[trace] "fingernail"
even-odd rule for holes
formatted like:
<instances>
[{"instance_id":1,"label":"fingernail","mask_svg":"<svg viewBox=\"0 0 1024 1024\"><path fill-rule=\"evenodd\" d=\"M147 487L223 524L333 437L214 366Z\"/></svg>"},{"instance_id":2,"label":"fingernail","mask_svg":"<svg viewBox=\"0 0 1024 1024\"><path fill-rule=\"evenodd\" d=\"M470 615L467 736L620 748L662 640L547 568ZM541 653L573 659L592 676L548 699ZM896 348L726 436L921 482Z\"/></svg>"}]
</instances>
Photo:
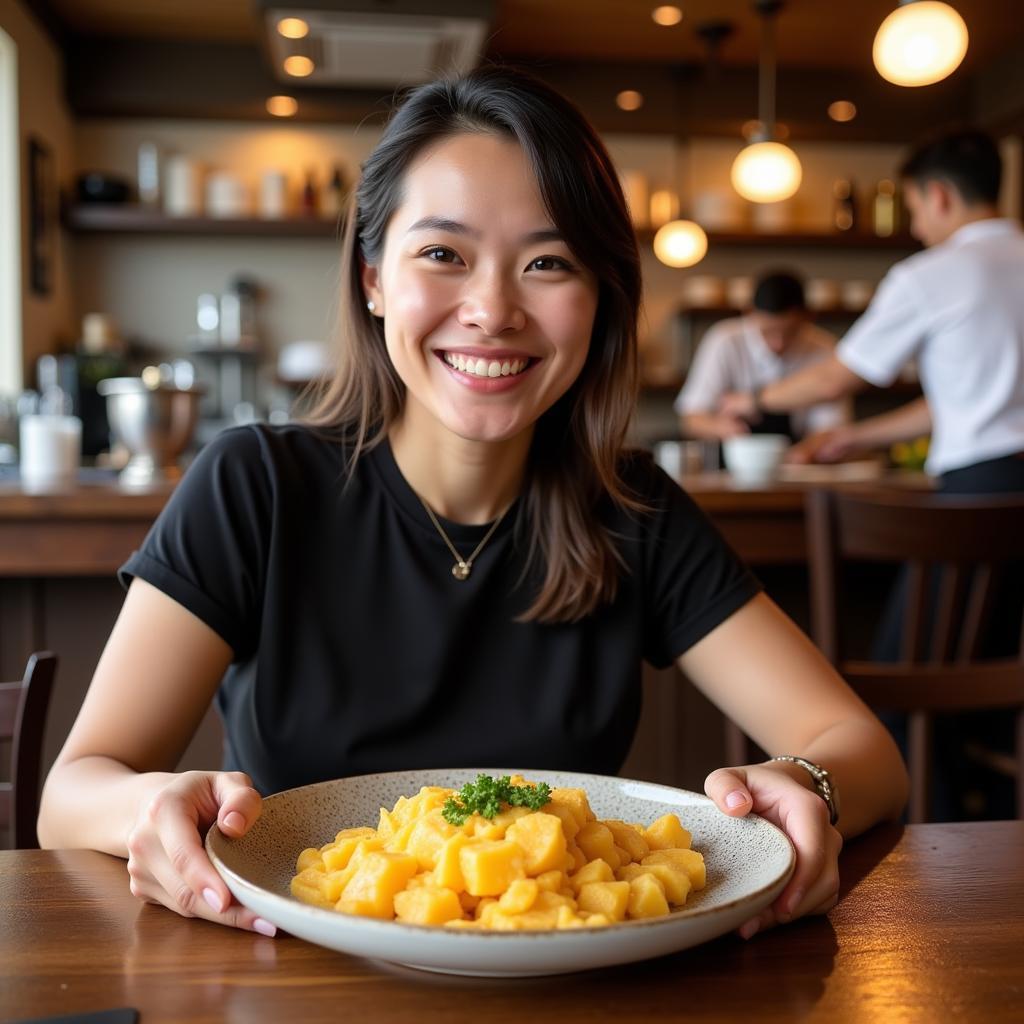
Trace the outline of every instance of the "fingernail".
<instances>
[{"instance_id":1,"label":"fingernail","mask_svg":"<svg viewBox=\"0 0 1024 1024\"><path fill-rule=\"evenodd\" d=\"M253 920L252 925L253 930L268 937L275 937L277 929L276 926L261 918L258 917Z\"/></svg>"},{"instance_id":2,"label":"fingernail","mask_svg":"<svg viewBox=\"0 0 1024 1024\"><path fill-rule=\"evenodd\" d=\"M732 808L736 808L744 805L747 801L747 795L741 791L734 791L726 796L725 801L727 807Z\"/></svg>"},{"instance_id":3,"label":"fingernail","mask_svg":"<svg viewBox=\"0 0 1024 1024\"><path fill-rule=\"evenodd\" d=\"M224 826L234 831L240 832L244 831L246 824L244 817L238 812L232 811L225 817L223 822Z\"/></svg>"},{"instance_id":4,"label":"fingernail","mask_svg":"<svg viewBox=\"0 0 1024 1024\"><path fill-rule=\"evenodd\" d=\"M754 936L758 932L760 925L759 920L754 920L748 922L740 928L740 934L743 939L748 940Z\"/></svg>"},{"instance_id":5,"label":"fingernail","mask_svg":"<svg viewBox=\"0 0 1024 1024\"><path fill-rule=\"evenodd\" d=\"M208 904L215 912L220 913L223 909L221 900L215 891L210 888L205 888L202 893L203 897Z\"/></svg>"}]
</instances>

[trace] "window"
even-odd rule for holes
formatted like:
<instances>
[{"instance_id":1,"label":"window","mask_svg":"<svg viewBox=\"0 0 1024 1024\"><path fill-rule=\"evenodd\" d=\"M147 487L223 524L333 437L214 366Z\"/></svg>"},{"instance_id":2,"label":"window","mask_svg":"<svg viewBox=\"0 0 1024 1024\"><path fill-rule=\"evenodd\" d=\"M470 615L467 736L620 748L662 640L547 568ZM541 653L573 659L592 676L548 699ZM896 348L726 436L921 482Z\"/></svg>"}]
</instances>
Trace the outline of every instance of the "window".
<instances>
[{"instance_id":1,"label":"window","mask_svg":"<svg viewBox=\"0 0 1024 1024\"><path fill-rule=\"evenodd\" d=\"M21 233L17 49L12 38L0 28L0 394L13 394L22 388L21 352L22 324L21 267Z\"/></svg>"}]
</instances>

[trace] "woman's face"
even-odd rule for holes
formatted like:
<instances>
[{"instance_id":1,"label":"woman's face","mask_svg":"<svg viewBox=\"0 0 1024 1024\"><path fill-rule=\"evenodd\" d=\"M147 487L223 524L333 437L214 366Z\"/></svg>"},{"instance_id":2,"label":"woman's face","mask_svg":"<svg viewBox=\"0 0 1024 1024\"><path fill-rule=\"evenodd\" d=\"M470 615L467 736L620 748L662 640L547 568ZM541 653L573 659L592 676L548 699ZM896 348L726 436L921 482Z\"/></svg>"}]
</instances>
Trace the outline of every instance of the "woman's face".
<instances>
[{"instance_id":1,"label":"woman's face","mask_svg":"<svg viewBox=\"0 0 1024 1024\"><path fill-rule=\"evenodd\" d=\"M422 152L405 175L402 199L387 228L380 266L363 268L364 290L382 316L388 353L407 390L405 415L424 423L423 413L457 436L474 441L504 441L527 431L575 381L586 360L598 299L597 280L574 257L544 208L532 170L518 144L495 135L465 133L442 141Z\"/></svg>"}]
</instances>

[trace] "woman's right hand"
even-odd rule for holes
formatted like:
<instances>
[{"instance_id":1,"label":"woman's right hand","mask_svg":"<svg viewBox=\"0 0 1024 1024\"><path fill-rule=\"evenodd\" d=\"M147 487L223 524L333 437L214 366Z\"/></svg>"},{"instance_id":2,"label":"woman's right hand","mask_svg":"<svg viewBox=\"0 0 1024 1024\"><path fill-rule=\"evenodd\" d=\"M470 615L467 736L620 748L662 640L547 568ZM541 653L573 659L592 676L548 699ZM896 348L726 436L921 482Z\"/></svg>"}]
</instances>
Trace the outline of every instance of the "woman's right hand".
<instances>
[{"instance_id":1,"label":"woman's right hand","mask_svg":"<svg viewBox=\"0 0 1024 1024\"><path fill-rule=\"evenodd\" d=\"M236 902L204 850L202 836L215 821L224 834L235 839L245 834L261 813L261 798L245 773L190 771L175 776L144 803L127 838L128 870L132 894L147 902L161 904L185 917L195 917L272 936L277 928Z\"/></svg>"}]
</instances>

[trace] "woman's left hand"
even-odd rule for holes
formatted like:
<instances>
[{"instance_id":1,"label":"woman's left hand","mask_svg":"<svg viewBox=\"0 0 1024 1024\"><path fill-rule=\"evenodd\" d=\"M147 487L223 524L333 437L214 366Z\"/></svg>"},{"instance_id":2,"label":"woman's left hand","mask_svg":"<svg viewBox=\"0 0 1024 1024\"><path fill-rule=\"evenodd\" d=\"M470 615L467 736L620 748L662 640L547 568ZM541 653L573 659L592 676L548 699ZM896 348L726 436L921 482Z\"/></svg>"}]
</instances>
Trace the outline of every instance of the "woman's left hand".
<instances>
[{"instance_id":1,"label":"woman's left hand","mask_svg":"<svg viewBox=\"0 0 1024 1024\"><path fill-rule=\"evenodd\" d=\"M807 914L824 914L836 904L839 890L838 857L843 841L841 834L829 822L828 808L820 796L795 779L781 762L717 769L705 779L705 791L722 811L732 817L741 817L751 812L758 814L782 829L792 841L796 851L796 866L792 878L775 902L738 928L741 937L748 939L758 932Z\"/></svg>"}]
</instances>

